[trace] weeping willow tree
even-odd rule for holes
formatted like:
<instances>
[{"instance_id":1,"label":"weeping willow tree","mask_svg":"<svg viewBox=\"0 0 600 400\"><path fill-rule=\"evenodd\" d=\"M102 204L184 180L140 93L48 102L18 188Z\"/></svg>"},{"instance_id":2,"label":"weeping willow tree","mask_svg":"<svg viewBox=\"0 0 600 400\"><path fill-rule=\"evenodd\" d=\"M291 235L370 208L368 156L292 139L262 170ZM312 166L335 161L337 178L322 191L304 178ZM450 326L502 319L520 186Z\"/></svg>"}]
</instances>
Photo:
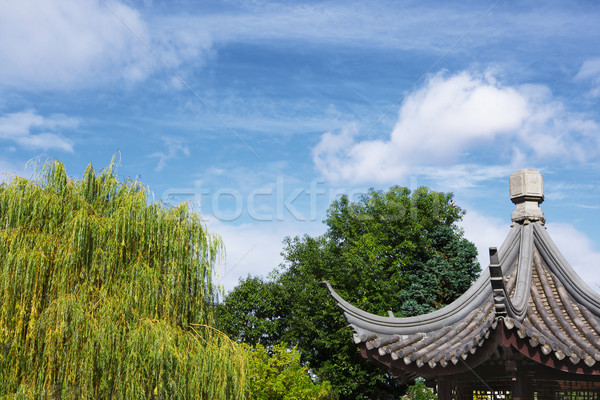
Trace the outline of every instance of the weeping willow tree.
<instances>
[{"instance_id":1,"label":"weeping willow tree","mask_svg":"<svg viewBox=\"0 0 600 400\"><path fill-rule=\"evenodd\" d=\"M98 174L90 165L80 181L69 178L61 162L45 163L39 178L32 180L17 178L0 186L0 398L106 399L111 398L162 398L237 399L246 397L245 357L242 349L210 326L214 323L211 307L216 297L211 275L222 248L220 240L207 232L200 218L185 203L173 209L149 201L148 189L138 182L118 180L113 164Z\"/></svg>"}]
</instances>

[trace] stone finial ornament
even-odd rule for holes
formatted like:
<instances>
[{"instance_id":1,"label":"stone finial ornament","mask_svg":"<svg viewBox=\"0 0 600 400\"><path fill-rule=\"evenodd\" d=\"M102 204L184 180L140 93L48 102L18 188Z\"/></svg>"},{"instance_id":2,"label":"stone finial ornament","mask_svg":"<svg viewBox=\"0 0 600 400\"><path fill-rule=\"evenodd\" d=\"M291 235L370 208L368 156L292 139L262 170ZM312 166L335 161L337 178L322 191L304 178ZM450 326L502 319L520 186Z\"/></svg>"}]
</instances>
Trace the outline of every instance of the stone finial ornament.
<instances>
[{"instance_id":1,"label":"stone finial ornament","mask_svg":"<svg viewBox=\"0 0 600 400\"><path fill-rule=\"evenodd\" d=\"M544 192L542 175L538 171L531 169L521 169L510 176L510 196L511 200L516 206L511 216L512 221L518 223L526 223L536 221L540 221L545 224L545 217L539 205L544 201Z\"/></svg>"}]
</instances>

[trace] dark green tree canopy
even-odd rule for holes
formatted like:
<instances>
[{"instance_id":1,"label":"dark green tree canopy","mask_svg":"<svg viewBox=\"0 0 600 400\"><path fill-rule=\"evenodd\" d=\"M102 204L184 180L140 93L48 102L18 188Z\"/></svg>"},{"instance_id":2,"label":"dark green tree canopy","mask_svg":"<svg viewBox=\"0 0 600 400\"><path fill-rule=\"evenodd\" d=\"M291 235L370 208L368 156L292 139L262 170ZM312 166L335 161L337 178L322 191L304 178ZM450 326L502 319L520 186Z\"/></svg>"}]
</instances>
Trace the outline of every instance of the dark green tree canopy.
<instances>
[{"instance_id":1,"label":"dark green tree canopy","mask_svg":"<svg viewBox=\"0 0 600 400\"><path fill-rule=\"evenodd\" d=\"M248 277L225 298L219 310L219 320L223 323L222 327L238 340L274 346L280 339L298 347L305 361L309 361L317 377L331 382L342 398L360 399L393 389L394 382L361 357L351 339L352 335L342 315L320 282L327 279L343 297L358 307L385 316L390 309L398 316L409 316L429 312L448 304L468 289L480 271L475 245L465 239L457 223L465 212L452 203L452 194L438 193L422 187L414 191L396 186L385 192L372 190L355 203L344 197L331 203L325 223L330 227L324 235L317 237L305 236L285 239L283 254L286 261L270 280ZM258 282L263 299L256 302L242 301ZM236 331L243 323L256 329L251 334L237 335Z\"/></svg>"},{"instance_id":2,"label":"dark green tree canopy","mask_svg":"<svg viewBox=\"0 0 600 400\"><path fill-rule=\"evenodd\" d=\"M285 313L288 308L284 303L287 297L283 287L274 281L270 281L257 277L249 277L243 281L245 282L228 295L226 303L220 306L224 309L220 312L219 325L226 328L228 332L232 333L239 341L253 345L260 344L264 346L270 346L281 341L285 322ZM238 314L228 312L229 304L233 304L236 310L249 310L243 319Z\"/></svg>"}]
</instances>

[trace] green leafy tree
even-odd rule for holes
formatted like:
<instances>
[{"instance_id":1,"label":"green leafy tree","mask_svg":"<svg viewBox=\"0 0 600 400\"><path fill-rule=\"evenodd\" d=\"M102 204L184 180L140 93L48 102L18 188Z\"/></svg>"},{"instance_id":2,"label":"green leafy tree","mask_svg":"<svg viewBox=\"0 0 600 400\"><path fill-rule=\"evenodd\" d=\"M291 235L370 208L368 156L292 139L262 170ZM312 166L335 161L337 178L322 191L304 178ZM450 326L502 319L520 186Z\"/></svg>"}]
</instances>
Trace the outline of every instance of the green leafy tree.
<instances>
[{"instance_id":1,"label":"green leafy tree","mask_svg":"<svg viewBox=\"0 0 600 400\"><path fill-rule=\"evenodd\" d=\"M298 347L305 362L309 362L318 379L328 380L343 399L363 399L399 394L398 384L360 355L357 347L351 340L352 334L343 317L321 282L328 279L343 297L359 308L384 316L390 309L398 316L409 316L429 312L446 305L467 290L480 271L474 245L465 238L456 224L465 212L453 204L451 195L420 188L414 191L396 186L385 192L372 190L355 203L344 197L332 203L325 221L329 228L323 236L287 238L284 242L285 265L267 281L250 277L242 281L224 300L219 309L219 320L226 323L220 326L237 340L274 346L280 340ZM277 290L277 294L266 295L258 308L251 302L240 301L258 281L264 291ZM256 331L243 336L236 334L240 325L250 322ZM262 317L261 310L278 310ZM268 334L273 325L277 327L275 336ZM251 320L259 314L263 322Z\"/></svg>"},{"instance_id":2,"label":"green leafy tree","mask_svg":"<svg viewBox=\"0 0 600 400\"><path fill-rule=\"evenodd\" d=\"M135 181L120 182L112 165L98 174L89 165L81 181L69 178L61 162L52 162L45 165L39 180L17 178L0 186L0 398L104 399L117 398L229 399L246 397L247 359L244 349L213 328L213 304L216 298L212 280L213 269L221 251L221 243L218 237L208 234L200 218L184 204L172 209L150 202L147 188Z\"/></svg>"},{"instance_id":3,"label":"green leafy tree","mask_svg":"<svg viewBox=\"0 0 600 400\"><path fill-rule=\"evenodd\" d=\"M321 384L314 384L309 375L307 366L302 363L299 351L295 348L290 349L284 344L276 344L269 353L265 347L259 344L254 349L246 345L247 353L250 358L249 388L253 399L262 400L323 400L336 398L328 381Z\"/></svg>"}]
</instances>

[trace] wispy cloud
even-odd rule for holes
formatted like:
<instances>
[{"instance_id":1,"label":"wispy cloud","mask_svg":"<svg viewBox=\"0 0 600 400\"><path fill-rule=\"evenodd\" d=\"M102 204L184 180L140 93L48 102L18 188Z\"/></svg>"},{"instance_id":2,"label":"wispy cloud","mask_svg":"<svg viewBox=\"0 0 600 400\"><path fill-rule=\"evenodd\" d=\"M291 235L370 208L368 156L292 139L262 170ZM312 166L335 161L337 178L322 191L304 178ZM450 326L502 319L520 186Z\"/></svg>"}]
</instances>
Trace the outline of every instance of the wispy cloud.
<instances>
[{"instance_id":1,"label":"wispy cloud","mask_svg":"<svg viewBox=\"0 0 600 400\"><path fill-rule=\"evenodd\" d=\"M445 21L437 18L439 10L416 7L396 7L391 9L383 4L352 2L341 5L325 2L309 4L276 3L248 5L233 12L173 16L163 20L170 25L184 27L188 30L192 27L203 27L203 31L209 31L215 42L254 42L268 40L283 43L291 41L299 41L333 45L374 46L389 48L415 49L430 46L439 39L446 43L453 39L444 36L461 30L455 24L461 20L469 20L482 12L475 7L462 13L447 11ZM425 23L433 19L441 21L434 37L428 35L417 38L416 31L421 31Z\"/></svg>"},{"instance_id":2,"label":"wispy cloud","mask_svg":"<svg viewBox=\"0 0 600 400\"><path fill-rule=\"evenodd\" d=\"M581 68L576 77L578 79L592 78L596 78L600 77L600 58L593 58L595 59L586 60L583 64Z\"/></svg>"},{"instance_id":3,"label":"wispy cloud","mask_svg":"<svg viewBox=\"0 0 600 400\"><path fill-rule=\"evenodd\" d=\"M546 201L561 201L565 199L571 199L573 193L593 193L595 189L595 183L588 183L568 181L566 182L554 181L551 186L545 188L545 197ZM588 208L593 208L596 207L582 204L578 204L579 207ZM583 201L580 197L578 200Z\"/></svg>"},{"instance_id":4,"label":"wispy cloud","mask_svg":"<svg viewBox=\"0 0 600 400\"><path fill-rule=\"evenodd\" d=\"M338 133L326 132L313 150L313 161L321 173L335 181L388 183L401 181L409 174L432 167L445 167L458 163L472 164L487 158L497 164L500 159L515 168L539 159L549 161L559 157L564 161L583 161L598 156L598 136L600 130L596 122L581 115L567 111L562 103L554 99L546 87L538 85L506 86L497 81L493 75L462 72L449 76L442 74L433 75L424 87L408 96L400 107L399 119L389 138L359 141L362 137L357 126L348 126Z\"/></svg>"},{"instance_id":5,"label":"wispy cloud","mask_svg":"<svg viewBox=\"0 0 600 400\"><path fill-rule=\"evenodd\" d=\"M9 141L26 148L47 150L54 149L69 152L73 152L73 145L72 141L62 135L60 131L69 130L73 130L79 126L79 120L63 115L53 115L46 117L39 114L34 110L28 110L26 111L6 114L0 117L0 140L5 141Z\"/></svg>"},{"instance_id":6,"label":"wispy cloud","mask_svg":"<svg viewBox=\"0 0 600 400\"><path fill-rule=\"evenodd\" d=\"M577 80L591 82L592 86L589 93L592 97L596 97L600 96L600 58L596 58L587 60L583 63L581 68L575 78Z\"/></svg>"},{"instance_id":7,"label":"wispy cloud","mask_svg":"<svg viewBox=\"0 0 600 400\"><path fill-rule=\"evenodd\" d=\"M244 3L237 9L226 12L205 12L194 15L173 15L162 22L188 29L202 27L202 31L210 33L215 42L246 42L269 41L274 45L291 41L300 41L326 45L365 46L400 50L443 51L455 40L489 7L490 3L471 1L463 2L460 7L456 4L437 3L435 7L421 2L410 2L396 3L347 1L342 4L334 2L314 2L302 4L291 2L252 1ZM485 42L499 38L521 38L524 34L533 40L551 37L578 35L587 31L595 25L594 14L586 13L583 7L570 7L549 3L542 6L531 7L516 4L508 10L500 8L496 9L485 24L477 29L477 37ZM548 28L559 24L570 26L567 31ZM430 21L435 21L435 29L431 29Z\"/></svg>"},{"instance_id":8,"label":"wispy cloud","mask_svg":"<svg viewBox=\"0 0 600 400\"><path fill-rule=\"evenodd\" d=\"M150 155L149 157L158 158L158 163L156 167L155 166L155 171L160 172L167 166L167 162L178 157L182 155L188 157L190 153L188 146L181 140L179 139L168 137L163 137L162 140L166 151L161 152L157 152Z\"/></svg>"},{"instance_id":9,"label":"wispy cloud","mask_svg":"<svg viewBox=\"0 0 600 400\"><path fill-rule=\"evenodd\" d=\"M480 165L472 163L458 164L443 168L429 167L424 167L418 170L418 175L432 180L436 182L436 186L443 190L450 190L454 191L463 189L476 187L483 183L502 178L506 178L512 174L517 168L510 165Z\"/></svg>"}]
</instances>

